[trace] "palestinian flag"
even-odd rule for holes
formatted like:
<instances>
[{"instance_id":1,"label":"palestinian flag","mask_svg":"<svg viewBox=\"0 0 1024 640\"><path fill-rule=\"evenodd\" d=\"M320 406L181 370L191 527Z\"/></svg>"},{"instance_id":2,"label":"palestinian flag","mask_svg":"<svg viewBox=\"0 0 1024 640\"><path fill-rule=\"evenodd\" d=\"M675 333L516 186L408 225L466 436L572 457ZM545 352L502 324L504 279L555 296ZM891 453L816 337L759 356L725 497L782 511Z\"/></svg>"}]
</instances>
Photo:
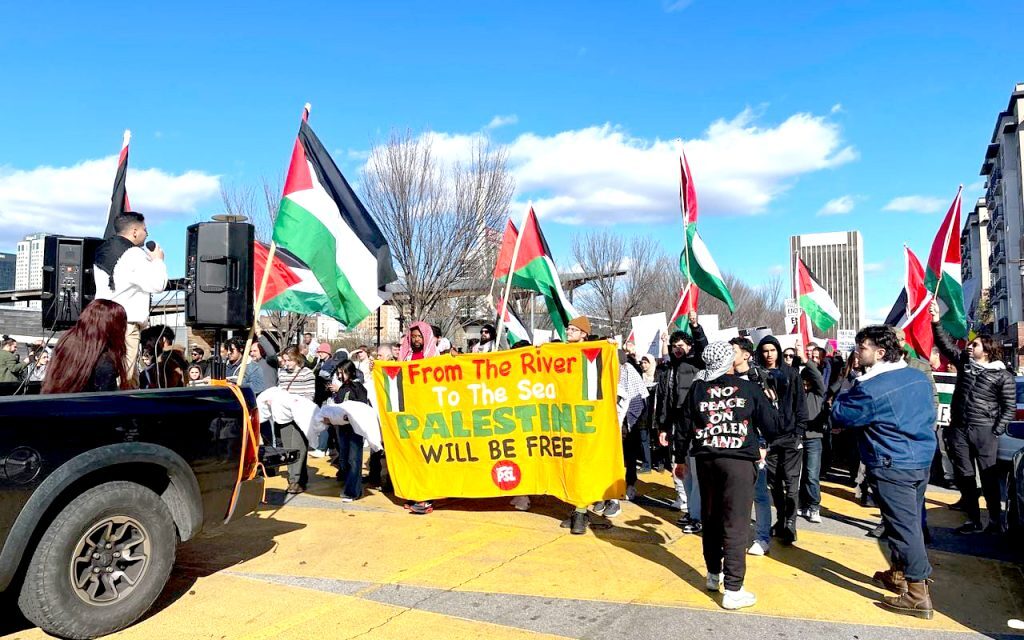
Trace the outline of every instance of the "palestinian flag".
<instances>
[{"instance_id":1,"label":"palestinian flag","mask_svg":"<svg viewBox=\"0 0 1024 640\"><path fill-rule=\"evenodd\" d=\"M595 401L603 399L601 384L601 377L604 365L603 361L601 348L583 348L584 359L582 391L582 398L586 401Z\"/></svg>"},{"instance_id":2,"label":"palestinian flag","mask_svg":"<svg viewBox=\"0 0 1024 640\"><path fill-rule=\"evenodd\" d=\"M694 284L700 289L724 302L732 313L735 309L735 304L721 274L714 260L697 230L698 207L695 187L684 152L680 158L681 181L680 186L680 203L684 226L684 244L680 259L680 269L686 281ZM695 294L692 303L695 310L697 298Z\"/></svg>"},{"instance_id":3,"label":"palestinian flag","mask_svg":"<svg viewBox=\"0 0 1024 640\"><path fill-rule=\"evenodd\" d=\"M128 162L129 143L131 135L129 130L125 130L123 138L123 144L120 152L117 171L116 171L107 224L103 236L105 240L115 236L114 223L116 217L127 211L131 210L126 190L126 177Z\"/></svg>"},{"instance_id":4,"label":"palestinian flag","mask_svg":"<svg viewBox=\"0 0 1024 640\"><path fill-rule=\"evenodd\" d=\"M308 124L308 105L294 147L282 199L273 230L273 241L310 273L320 288L316 288L300 274L300 279L306 286L296 286L278 294L289 294L273 307L283 310L306 314L321 312L338 320L347 328L354 327L382 304L380 289L397 279L392 263L390 248L379 229Z\"/></svg>"},{"instance_id":5,"label":"palestinian flag","mask_svg":"<svg viewBox=\"0 0 1024 640\"><path fill-rule=\"evenodd\" d=\"M685 283L676 306L670 316L669 327L669 331L681 330L690 335L691 333L688 318L689 311L696 311L699 290L690 283Z\"/></svg>"},{"instance_id":6,"label":"palestinian flag","mask_svg":"<svg viewBox=\"0 0 1024 640\"><path fill-rule=\"evenodd\" d=\"M797 322L790 333L800 336L801 345L804 350L813 342L814 338L812 333L809 319L806 312L802 309L801 310Z\"/></svg>"},{"instance_id":7,"label":"palestinian flag","mask_svg":"<svg viewBox=\"0 0 1024 640\"><path fill-rule=\"evenodd\" d=\"M928 291L935 295L939 303L942 325L950 335L956 338L966 338L968 333L965 310L961 272L960 222L962 187L961 185L954 199L933 242L929 256L925 281Z\"/></svg>"},{"instance_id":8,"label":"palestinian flag","mask_svg":"<svg viewBox=\"0 0 1024 640\"><path fill-rule=\"evenodd\" d=\"M384 382L385 396L385 408L387 412L394 413L400 413L405 411L403 380L403 373L401 367L386 367L382 367L385 378Z\"/></svg>"},{"instance_id":9,"label":"palestinian flag","mask_svg":"<svg viewBox=\"0 0 1024 640\"><path fill-rule=\"evenodd\" d=\"M797 258L797 294L800 306L814 326L824 333L837 324L841 316L840 311L831 297L817 281L802 259Z\"/></svg>"},{"instance_id":10,"label":"palestinian flag","mask_svg":"<svg viewBox=\"0 0 1024 640\"><path fill-rule=\"evenodd\" d=\"M504 281L512 270L512 285L520 288L538 292L543 295L555 330L564 342L566 338L566 328L571 320L581 315L570 302L563 289L549 248L539 226L532 206L528 213L521 236L511 221L507 224L494 272L494 278ZM517 241L519 245L514 268L510 268Z\"/></svg>"},{"instance_id":11,"label":"palestinian flag","mask_svg":"<svg viewBox=\"0 0 1024 640\"><path fill-rule=\"evenodd\" d=\"M276 249L265 291L262 309L268 310L289 311L300 309L308 309L299 313L318 313L331 314L333 307L322 286L304 263L287 250L280 248ZM254 246L254 290L258 291L266 265L270 247L257 241Z\"/></svg>"},{"instance_id":12,"label":"palestinian flag","mask_svg":"<svg viewBox=\"0 0 1024 640\"><path fill-rule=\"evenodd\" d=\"M515 312L513 308L505 305L503 299L499 296L496 306L498 316L507 333L507 342L510 347L521 340L526 340L532 342L532 338L520 318Z\"/></svg>"},{"instance_id":13,"label":"palestinian flag","mask_svg":"<svg viewBox=\"0 0 1024 640\"><path fill-rule=\"evenodd\" d=\"M902 329L905 335L906 347L914 355L925 360L930 358L934 343L929 306L933 298L932 293L926 288L924 269L916 256L909 248L905 247L906 277L904 288L885 320L885 324Z\"/></svg>"}]
</instances>

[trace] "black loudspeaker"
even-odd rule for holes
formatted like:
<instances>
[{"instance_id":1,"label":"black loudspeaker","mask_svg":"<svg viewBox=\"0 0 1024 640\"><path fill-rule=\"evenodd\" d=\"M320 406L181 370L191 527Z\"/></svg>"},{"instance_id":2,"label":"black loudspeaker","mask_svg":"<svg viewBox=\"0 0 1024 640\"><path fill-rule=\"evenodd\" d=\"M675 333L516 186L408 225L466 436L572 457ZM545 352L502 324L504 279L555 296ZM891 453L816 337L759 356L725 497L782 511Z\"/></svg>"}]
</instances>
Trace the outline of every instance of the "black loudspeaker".
<instances>
[{"instance_id":1,"label":"black loudspeaker","mask_svg":"<svg viewBox=\"0 0 1024 640\"><path fill-rule=\"evenodd\" d=\"M204 328L243 329L250 326L254 312L253 269L254 228L251 224L236 222L206 222L188 226L186 242L186 299L185 303L186 323L190 326Z\"/></svg>"},{"instance_id":2,"label":"black loudspeaker","mask_svg":"<svg viewBox=\"0 0 1024 640\"><path fill-rule=\"evenodd\" d=\"M66 330L75 324L83 308L95 298L95 282L93 272L94 253L103 240L96 238L80 238L47 235L44 240L42 291L42 325L46 330Z\"/></svg>"}]
</instances>

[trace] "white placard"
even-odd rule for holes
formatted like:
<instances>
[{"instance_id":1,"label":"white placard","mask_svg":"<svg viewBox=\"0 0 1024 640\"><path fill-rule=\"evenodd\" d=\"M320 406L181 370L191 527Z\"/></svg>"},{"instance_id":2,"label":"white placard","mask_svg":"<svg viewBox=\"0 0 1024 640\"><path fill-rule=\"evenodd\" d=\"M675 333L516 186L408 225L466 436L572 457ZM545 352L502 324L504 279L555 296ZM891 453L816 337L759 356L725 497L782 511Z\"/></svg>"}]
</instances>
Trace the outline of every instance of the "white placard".
<instances>
[{"instance_id":1,"label":"white placard","mask_svg":"<svg viewBox=\"0 0 1024 640\"><path fill-rule=\"evenodd\" d=\"M661 337L666 330L667 324L667 318L664 312L631 317L632 327L632 334L636 347L636 352L638 359L645 354L650 354L656 358L660 356L661 350Z\"/></svg>"},{"instance_id":2,"label":"white placard","mask_svg":"<svg viewBox=\"0 0 1024 640\"><path fill-rule=\"evenodd\" d=\"M716 332L720 330L719 322L719 318L718 314L708 314L706 315L698 315L698 323L704 330L706 335L709 332Z\"/></svg>"},{"instance_id":3,"label":"white placard","mask_svg":"<svg viewBox=\"0 0 1024 640\"><path fill-rule=\"evenodd\" d=\"M851 330L841 329L837 331L837 349L845 356L847 355L856 348L855 338L856 330Z\"/></svg>"},{"instance_id":4,"label":"white placard","mask_svg":"<svg viewBox=\"0 0 1024 640\"><path fill-rule=\"evenodd\" d=\"M704 332L709 342L722 341L728 341L735 337L739 337L739 332L738 327L728 327L730 328L721 329L714 332Z\"/></svg>"},{"instance_id":5,"label":"white placard","mask_svg":"<svg viewBox=\"0 0 1024 640\"><path fill-rule=\"evenodd\" d=\"M772 331L770 327L758 327L756 328L750 328L746 330L747 336L755 346L766 336L772 335Z\"/></svg>"},{"instance_id":6,"label":"white placard","mask_svg":"<svg viewBox=\"0 0 1024 640\"><path fill-rule=\"evenodd\" d=\"M788 334L793 333L797 325L801 310L796 299L785 299L785 333Z\"/></svg>"},{"instance_id":7,"label":"white placard","mask_svg":"<svg viewBox=\"0 0 1024 640\"><path fill-rule=\"evenodd\" d=\"M551 341L553 331L544 329L536 329L533 331L534 345L538 346Z\"/></svg>"},{"instance_id":8,"label":"white placard","mask_svg":"<svg viewBox=\"0 0 1024 640\"><path fill-rule=\"evenodd\" d=\"M800 337L798 334L786 334L784 335L776 335L774 336L779 343L783 351L786 349L791 348L798 351L797 344Z\"/></svg>"}]
</instances>

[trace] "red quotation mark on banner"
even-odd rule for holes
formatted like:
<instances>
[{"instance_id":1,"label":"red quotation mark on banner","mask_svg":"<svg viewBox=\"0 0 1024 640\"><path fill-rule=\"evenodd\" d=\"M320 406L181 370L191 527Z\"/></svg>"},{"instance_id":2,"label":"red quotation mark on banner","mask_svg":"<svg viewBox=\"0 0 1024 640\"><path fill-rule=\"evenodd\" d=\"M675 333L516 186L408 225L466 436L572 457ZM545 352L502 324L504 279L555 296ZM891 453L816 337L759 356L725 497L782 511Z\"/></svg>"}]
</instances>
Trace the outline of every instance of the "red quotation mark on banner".
<instances>
[{"instance_id":1,"label":"red quotation mark on banner","mask_svg":"<svg viewBox=\"0 0 1024 640\"><path fill-rule=\"evenodd\" d=\"M492 468L491 472L492 480L497 487L504 491L513 490L519 485L522 478L520 467L514 462L507 460L500 460Z\"/></svg>"}]
</instances>

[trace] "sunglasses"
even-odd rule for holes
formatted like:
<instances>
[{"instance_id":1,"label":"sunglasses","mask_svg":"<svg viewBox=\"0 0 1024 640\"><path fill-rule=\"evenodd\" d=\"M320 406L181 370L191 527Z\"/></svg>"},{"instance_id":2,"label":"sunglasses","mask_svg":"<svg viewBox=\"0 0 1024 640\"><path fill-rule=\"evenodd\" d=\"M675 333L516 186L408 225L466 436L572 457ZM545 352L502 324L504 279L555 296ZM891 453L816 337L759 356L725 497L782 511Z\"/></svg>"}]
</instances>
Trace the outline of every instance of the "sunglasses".
<instances>
[{"instance_id":1,"label":"sunglasses","mask_svg":"<svg viewBox=\"0 0 1024 640\"><path fill-rule=\"evenodd\" d=\"M783 355L784 359L793 359L795 356L795 354L785 354Z\"/></svg>"}]
</instances>

